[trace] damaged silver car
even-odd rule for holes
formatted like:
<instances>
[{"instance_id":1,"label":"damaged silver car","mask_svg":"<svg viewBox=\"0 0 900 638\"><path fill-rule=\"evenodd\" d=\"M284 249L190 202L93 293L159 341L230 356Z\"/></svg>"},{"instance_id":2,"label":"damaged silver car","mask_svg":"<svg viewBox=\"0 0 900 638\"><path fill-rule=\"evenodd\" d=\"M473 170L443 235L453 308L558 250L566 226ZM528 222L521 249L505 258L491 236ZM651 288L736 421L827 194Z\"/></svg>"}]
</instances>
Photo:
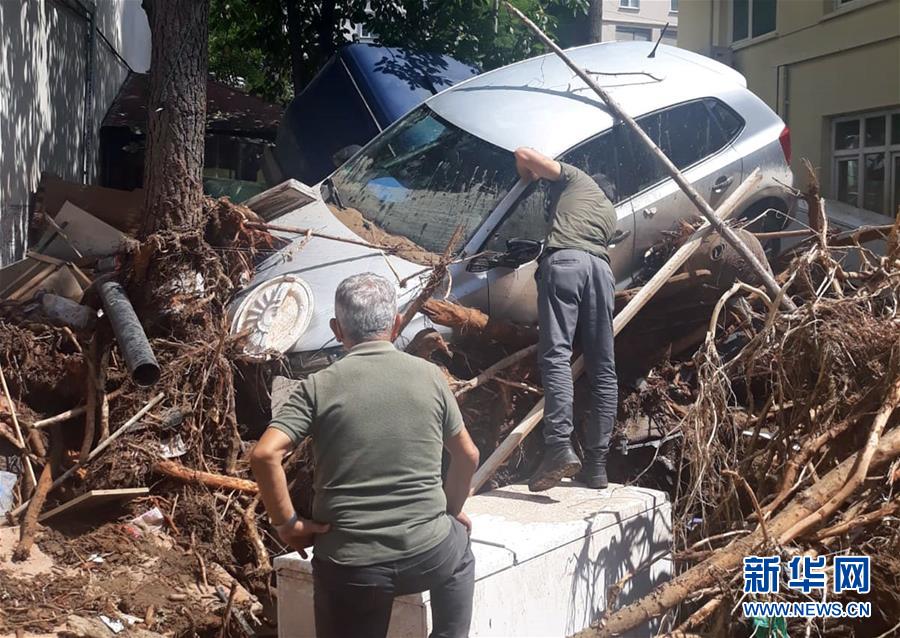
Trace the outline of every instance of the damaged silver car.
<instances>
[{"instance_id":1,"label":"damaged silver car","mask_svg":"<svg viewBox=\"0 0 900 638\"><path fill-rule=\"evenodd\" d=\"M545 226L545 197L541 184L525 184L517 176L511 151L525 145L579 167L599 180L615 204L619 221L609 254L618 287L627 287L642 268L645 252L681 219L696 215L695 209L659 164L622 124L616 122L596 95L554 55L545 55L485 73L438 94L388 128L286 212L269 221L282 227L298 227L357 242L282 233L292 243L261 264L255 277L231 305L232 331L249 333L248 351L262 355L273 352L288 354L294 374L322 367L341 352L328 327L336 284L351 274L372 271L396 281L401 304L409 303L429 276L429 266L444 252L457 229L462 234L449 275L449 297L498 317L526 323L536 322L536 290L533 276ZM738 216L750 219L767 212L773 228L793 206L782 184L791 184L789 131L781 119L748 89L741 74L708 58L663 44L650 59L653 43L627 42L591 45L567 51L573 60L591 73L639 123L714 208L754 169L760 166L764 180ZM409 339L425 325L421 315L407 327L400 339Z\"/></svg>"}]
</instances>

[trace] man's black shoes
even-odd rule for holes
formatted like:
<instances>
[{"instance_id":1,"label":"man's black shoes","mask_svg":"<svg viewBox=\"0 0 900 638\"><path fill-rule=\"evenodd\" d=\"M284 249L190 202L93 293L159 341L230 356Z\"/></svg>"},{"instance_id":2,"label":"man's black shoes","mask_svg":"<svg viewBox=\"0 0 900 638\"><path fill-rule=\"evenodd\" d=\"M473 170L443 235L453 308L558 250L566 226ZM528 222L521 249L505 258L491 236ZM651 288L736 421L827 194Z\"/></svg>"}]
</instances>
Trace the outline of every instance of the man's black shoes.
<instances>
[{"instance_id":1,"label":"man's black shoes","mask_svg":"<svg viewBox=\"0 0 900 638\"><path fill-rule=\"evenodd\" d=\"M546 449L542 462L529 482L529 490L533 492L545 491L555 486L562 478L571 477L578 473L582 466L581 462L570 445Z\"/></svg>"},{"instance_id":2,"label":"man's black shoes","mask_svg":"<svg viewBox=\"0 0 900 638\"><path fill-rule=\"evenodd\" d=\"M608 487L608 480L605 461L594 461L586 460L580 473L576 475L575 480L584 484L589 488L594 489L604 489Z\"/></svg>"}]
</instances>

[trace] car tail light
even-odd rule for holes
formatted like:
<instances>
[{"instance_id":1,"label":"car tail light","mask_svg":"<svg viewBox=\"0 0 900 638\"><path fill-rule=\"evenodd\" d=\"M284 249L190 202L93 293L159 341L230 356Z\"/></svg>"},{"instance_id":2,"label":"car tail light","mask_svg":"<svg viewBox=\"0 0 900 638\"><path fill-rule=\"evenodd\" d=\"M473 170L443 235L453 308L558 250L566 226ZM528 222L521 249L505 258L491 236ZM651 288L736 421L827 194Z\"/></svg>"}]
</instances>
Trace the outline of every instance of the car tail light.
<instances>
[{"instance_id":1,"label":"car tail light","mask_svg":"<svg viewBox=\"0 0 900 638\"><path fill-rule=\"evenodd\" d=\"M783 151L783 153L787 163L790 163L792 150L791 149L791 139L789 127L785 126L779 137L779 141Z\"/></svg>"}]
</instances>

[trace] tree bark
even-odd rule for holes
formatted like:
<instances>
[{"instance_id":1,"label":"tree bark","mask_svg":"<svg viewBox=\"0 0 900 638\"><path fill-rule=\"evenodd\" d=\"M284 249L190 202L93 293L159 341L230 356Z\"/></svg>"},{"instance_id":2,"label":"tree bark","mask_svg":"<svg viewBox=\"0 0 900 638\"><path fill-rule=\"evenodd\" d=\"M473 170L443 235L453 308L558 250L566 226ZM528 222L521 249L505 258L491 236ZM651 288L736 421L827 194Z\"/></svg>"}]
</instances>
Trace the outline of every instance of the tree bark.
<instances>
[{"instance_id":1,"label":"tree bark","mask_svg":"<svg viewBox=\"0 0 900 638\"><path fill-rule=\"evenodd\" d=\"M202 178L206 121L206 97L208 62L208 34L209 0L144 0L143 5L149 17L152 46L150 75L149 116L144 172L145 208L142 237L162 230L194 227L201 221L203 188Z\"/></svg>"},{"instance_id":2,"label":"tree bark","mask_svg":"<svg viewBox=\"0 0 900 638\"><path fill-rule=\"evenodd\" d=\"M303 64L302 20L297 0L284 0L287 17L287 30L291 59L291 76L294 95L298 95L304 88L306 81Z\"/></svg>"},{"instance_id":3,"label":"tree bark","mask_svg":"<svg viewBox=\"0 0 900 638\"><path fill-rule=\"evenodd\" d=\"M602 42L602 26L603 0L590 0L588 15L589 34L588 39L589 43L597 43Z\"/></svg>"}]
</instances>

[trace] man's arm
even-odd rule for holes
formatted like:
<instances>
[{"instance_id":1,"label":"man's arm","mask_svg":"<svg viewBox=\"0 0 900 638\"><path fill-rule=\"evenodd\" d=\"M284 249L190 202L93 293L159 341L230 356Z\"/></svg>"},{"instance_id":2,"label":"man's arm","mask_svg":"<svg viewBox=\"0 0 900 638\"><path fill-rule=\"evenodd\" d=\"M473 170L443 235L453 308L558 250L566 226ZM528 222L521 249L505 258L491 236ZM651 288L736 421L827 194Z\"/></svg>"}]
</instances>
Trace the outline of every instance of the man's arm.
<instances>
[{"instance_id":1,"label":"man's arm","mask_svg":"<svg viewBox=\"0 0 900 638\"><path fill-rule=\"evenodd\" d=\"M294 443L288 435L277 429L269 427L251 452L250 464L258 485L261 497L271 520L283 542L297 550L306 558L305 548L312 545L315 534L326 533L330 526L297 517L290 499L286 477L282 464L284 456L294 448Z\"/></svg>"},{"instance_id":2,"label":"man's arm","mask_svg":"<svg viewBox=\"0 0 900 638\"><path fill-rule=\"evenodd\" d=\"M457 433L449 437L445 442L445 446L451 457L447 475L444 485L444 491L446 496L448 513L458 519L471 531L471 523L462 511L463 506L469 494L472 478L479 463L479 452L464 425Z\"/></svg>"},{"instance_id":3,"label":"man's arm","mask_svg":"<svg viewBox=\"0 0 900 638\"><path fill-rule=\"evenodd\" d=\"M560 163L531 148L525 147L519 147L514 153L517 171L522 178L532 182L538 179L546 179L550 181L557 181L561 178L562 170Z\"/></svg>"}]
</instances>

